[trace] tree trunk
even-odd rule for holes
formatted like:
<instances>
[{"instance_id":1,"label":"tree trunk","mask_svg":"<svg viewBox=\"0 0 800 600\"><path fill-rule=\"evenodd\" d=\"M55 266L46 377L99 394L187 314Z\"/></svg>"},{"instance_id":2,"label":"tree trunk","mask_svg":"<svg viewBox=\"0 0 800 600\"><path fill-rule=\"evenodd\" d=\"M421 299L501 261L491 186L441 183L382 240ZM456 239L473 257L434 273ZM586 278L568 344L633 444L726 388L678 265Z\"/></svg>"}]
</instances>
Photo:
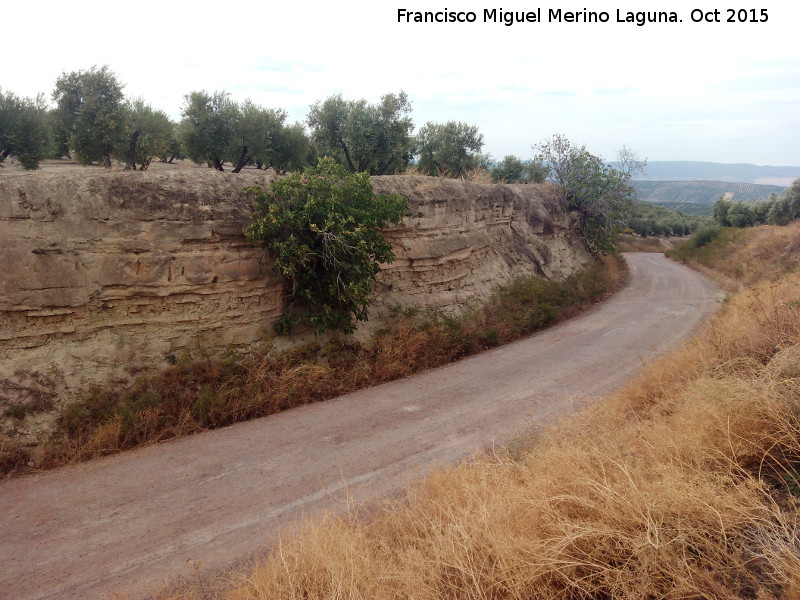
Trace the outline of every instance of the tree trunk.
<instances>
[{"instance_id":1,"label":"tree trunk","mask_svg":"<svg viewBox=\"0 0 800 600\"><path fill-rule=\"evenodd\" d=\"M248 150L247 146L243 146L242 152L238 161L235 167L231 173L239 173L244 166L249 162L249 157L247 154L247 150Z\"/></svg>"},{"instance_id":2,"label":"tree trunk","mask_svg":"<svg viewBox=\"0 0 800 600\"><path fill-rule=\"evenodd\" d=\"M174 159L176 158L176 155L174 154L172 154L167 162L168 164L172 164Z\"/></svg>"},{"instance_id":3,"label":"tree trunk","mask_svg":"<svg viewBox=\"0 0 800 600\"><path fill-rule=\"evenodd\" d=\"M339 142L344 152L348 167L351 173L355 173L356 171L355 167L352 161L348 150L346 145L343 140L339 139Z\"/></svg>"},{"instance_id":4,"label":"tree trunk","mask_svg":"<svg viewBox=\"0 0 800 600\"><path fill-rule=\"evenodd\" d=\"M215 169L219 171L224 172L223 163L218 157L214 157L213 161L213 165Z\"/></svg>"},{"instance_id":5,"label":"tree trunk","mask_svg":"<svg viewBox=\"0 0 800 600\"><path fill-rule=\"evenodd\" d=\"M3 150L1 154L0 152L0 163L4 161L10 154L10 150L6 149L7 150Z\"/></svg>"},{"instance_id":6,"label":"tree trunk","mask_svg":"<svg viewBox=\"0 0 800 600\"><path fill-rule=\"evenodd\" d=\"M384 175L387 170L394 160L392 159L383 164L383 166L378 169L378 175Z\"/></svg>"},{"instance_id":7,"label":"tree trunk","mask_svg":"<svg viewBox=\"0 0 800 600\"><path fill-rule=\"evenodd\" d=\"M102 166L107 168L111 168L111 148L110 144L106 143L103 148L103 157Z\"/></svg>"},{"instance_id":8,"label":"tree trunk","mask_svg":"<svg viewBox=\"0 0 800 600\"><path fill-rule=\"evenodd\" d=\"M136 170L136 149L141 130L136 130L132 133L130 141L129 150L127 156L126 164L124 170Z\"/></svg>"}]
</instances>

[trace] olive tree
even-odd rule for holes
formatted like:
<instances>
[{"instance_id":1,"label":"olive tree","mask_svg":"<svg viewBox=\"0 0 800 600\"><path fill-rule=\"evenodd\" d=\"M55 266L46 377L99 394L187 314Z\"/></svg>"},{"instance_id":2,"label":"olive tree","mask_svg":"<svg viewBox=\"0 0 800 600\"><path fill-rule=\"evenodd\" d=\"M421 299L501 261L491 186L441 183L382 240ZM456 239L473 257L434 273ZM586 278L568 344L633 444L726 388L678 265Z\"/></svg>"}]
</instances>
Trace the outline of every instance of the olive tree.
<instances>
[{"instance_id":1,"label":"olive tree","mask_svg":"<svg viewBox=\"0 0 800 600\"><path fill-rule=\"evenodd\" d=\"M117 145L115 154L118 159L125 162L125 170L136 170L138 165L140 170L146 170L154 158L164 155L168 150L174 130L174 125L164 111L154 109L141 98L137 98L127 103L126 107L127 113L126 126L121 140Z\"/></svg>"},{"instance_id":2,"label":"olive tree","mask_svg":"<svg viewBox=\"0 0 800 600\"><path fill-rule=\"evenodd\" d=\"M24 169L36 169L47 153L49 134L47 126L47 113L43 97L39 95L36 99L22 98L9 91L4 92L0 88L0 167L8 156L14 156Z\"/></svg>"},{"instance_id":3,"label":"olive tree","mask_svg":"<svg viewBox=\"0 0 800 600\"><path fill-rule=\"evenodd\" d=\"M229 94L223 91L218 91L211 94L203 90L190 92L184 98L184 105L182 109L181 140L188 157L199 164L206 163L220 171L224 171L223 165L229 154L239 113L237 105L229 98Z\"/></svg>"},{"instance_id":4,"label":"olive tree","mask_svg":"<svg viewBox=\"0 0 800 600\"><path fill-rule=\"evenodd\" d=\"M268 158L264 165L273 167L277 172L282 173L289 171L298 171L315 162L314 149L302 123L297 122L292 125L283 125L277 130L272 138Z\"/></svg>"},{"instance_id":5,"label":"olive tree","mask_svg":"<svg viewBox=\"0 0 800 600\"><path fill-rule=\"evenodd\" d=\"M123 86L119 81L117 76L107 65L99 68L94 66L87 70L64 73L57 79L52 96L56 104L55 114L59 124L57 129L61 138L59 146L68 147L82 165L97 161L108 167L111 167L111 157L124 129L127 117L123 94Z\"/></svg>"},{"instance_id":6,"label":"olive tree","mask_svg":"<svg viewBox=\"0 0 800 600\"><path fill-rule=\"evenodd\" d=\"M583 146L575 145L562 135L555 135L551 138L533 147L538 153L536 160L548 167L551 181L555 184L570 210L578 213L580 231L592 253L598 254L610 251L615 247L620 232L624 230L633 209L635 194L629 183L633 175L644 168L646 161L639 160L636 154L625 148L619 150L616 168L606 163L601 158L592 154Z\"/></svg>"},{"instance_id":7,"label":"olive tree","mask_svg":"<svg viewBox=\"0 0 800 600\"><path fill-rule=\"evenodd\" d=\"M491 169L491 173L493 181L507 183L541 183L545 181L549 172L547 167L541 163L535 160L525 162L513 155L506 155L502 161Z\"/></svg>"},{"instance_id":8,"label":"olive tree","mask_svg":"<svg viewBox=\"0 0 800 600\"><path fill-rule=\"evenodd\" d=\"M345 100L339 93L313 105L307 119L317 151L322 155L332 156L352 172L368 172L375 175L397 173L406 170L411 157L413 144L412 136L413 122L410 116L411 104L406 94L402 91L398 94L385 94L377 104L370 104L365 100Z\"/></svg>"},{"instance_id":9,"label":"olive tree","mask_svg":"<svg viewBox=\"0 0 800 600\"><path fill-rule=\"evenodd\" d=\"M479 131L477 126L455 121L450 121L443 124L429 122L420 129L416 137L417 168L421 174L459 178L482 164L484 157L480 154L484 144L483 136Z\"/></svg>"},{"instance_id":10,"label":"olive tree","mask_svg":"<svg viewBox=\"0 0 800 600\"><path fill-rule=\"evenodd\" d=\"M181 141L180 124L170 121L170 131L168 141L166 146L159 158L163 163L171 163L176 159L180 160L186 158Z\"/></svg>"},{"instance_id":11,"label":"olive tree","mask_svg":"<svg viewBox=\"0 0 800 600\"><path fill-rule=\"evenodd\" d=\"M254 162L266 165L270 164L270 155L273 148L273 144L284 124L286 114L284 110L267 109L257 105L248 99L237 107L237 113L233 128L233 135L227 156L229 161L234 165L233 172L238 174L244 166Z\"/></svg>"}]
</instances>

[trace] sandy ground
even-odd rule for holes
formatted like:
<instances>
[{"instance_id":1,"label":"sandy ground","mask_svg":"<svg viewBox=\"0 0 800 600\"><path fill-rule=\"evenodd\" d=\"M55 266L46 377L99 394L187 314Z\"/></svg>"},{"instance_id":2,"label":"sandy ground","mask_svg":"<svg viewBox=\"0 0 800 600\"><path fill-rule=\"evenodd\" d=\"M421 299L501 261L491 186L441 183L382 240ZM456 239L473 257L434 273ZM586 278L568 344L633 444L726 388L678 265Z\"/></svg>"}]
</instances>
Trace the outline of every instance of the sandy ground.
<instances>
[{"instance_id":1,"label":"sandy ground","mask_svg":"<svg viewBox=\"0 0 800 600\"><path fill-rule=\"evenodd\" d=\"M531 337L433 371L269 417L84 464L0 484L0 597L18 600L98 598L115 590L136 597L174 577L191 575L195 563L211 569L258 552L274 539L279 529L326 508L341 509L349 500L360 501L380 497L436 466L460 460L479 449L503 440L524 422L542 423L616 387L636 374L647 360L683 340L719 304L718 290L710 280L657 254L630 254L631 275L628 285L609 301L575 319Z\"/></svg>"}]
</instances>

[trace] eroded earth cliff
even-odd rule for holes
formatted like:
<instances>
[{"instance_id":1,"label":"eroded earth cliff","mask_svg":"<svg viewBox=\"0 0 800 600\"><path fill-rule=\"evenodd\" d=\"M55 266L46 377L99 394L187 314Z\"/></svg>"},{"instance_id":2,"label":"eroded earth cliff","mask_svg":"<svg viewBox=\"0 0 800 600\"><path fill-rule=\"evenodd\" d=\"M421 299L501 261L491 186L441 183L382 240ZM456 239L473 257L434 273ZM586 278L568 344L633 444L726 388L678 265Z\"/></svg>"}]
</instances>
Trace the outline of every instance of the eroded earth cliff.
<instances>
[{"instance_id":1,"label":"eroded earth cliff","mask_svg":"<svg viewBox=\"0 0 800 600\"><path fill-rule=\"evenodd\" d=\"M34 442L60 407L92 381L125 386L140 372L161 366L183 348L246 346L266 339L281 308L282 285L261 245L247 242L242 233L249 220L249 199L241 190L251 184L268 184L271 177L255 170L237 175L195 169L169 172L118 172L78 171L56 174L33 173L0 178L0 433ZM547 185L513 186L487 185L425 177L393 176L372 179L376 192L398 192L409 199L404 222L386 232L395 247L396 261L384 267L375 290L371 319L378 320L393 306L433 306L455 311L469 301L485 299L495 287L525 273L564 278L589 260L584 247L572 232L572 218Z\"/></svg>"}]
</instances>

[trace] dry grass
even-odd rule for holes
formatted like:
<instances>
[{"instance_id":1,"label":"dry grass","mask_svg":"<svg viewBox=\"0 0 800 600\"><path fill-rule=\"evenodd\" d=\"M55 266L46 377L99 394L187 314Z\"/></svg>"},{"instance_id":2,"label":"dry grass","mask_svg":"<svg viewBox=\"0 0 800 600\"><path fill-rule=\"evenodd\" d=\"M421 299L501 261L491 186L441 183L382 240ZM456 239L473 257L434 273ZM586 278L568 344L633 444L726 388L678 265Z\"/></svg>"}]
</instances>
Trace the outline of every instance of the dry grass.
<instances>
[{"instance_id":1,"label":"dry grass","mask_svg":"<svg viewBox=\"0 0 800 600\"><path fill-rule=\"evenodd\" d=\"M269 414L303 404L318 401L432 368L509 341L568 317L617 289L624 276L624 265L610 257L561 282L526 277L498 290L486 305L473 307L457 317L434 313L401 312L366 345L344 337L278 352L268 347L243 358L233 353L217 358L187 353L158 375L141 379L130 389L94 387L59 416L57 433L34 452L0 439L0 475L13 476L30 470L61 466Z\"/></svg>"},{"instance_id":2,"label":"dry grass","mask_svg":"<svg viewBox=\"0 0 800 600\"><path fill-rule=\"evenodd\" d=\"M612 397L510 448L443 471L410 487L406 498L391 500L368 516L330 515L284 537L270 555L237 582L226 596L229 600L280 599L658 599L796 599L800 593L800 273L769 281L775 256L762 254L754 269L769 279L734 297L691 343L646 369L643 375ZM785 241L786 231L768 234Z\"/></svg>"},{"instance_id":3,"label":"dry grass","mask_svg":"<svg viewBox=\"0 0 800 600\"><path fill-rule=\"evenodd\" d=\"M693 247L691 243L686 243L669 252L669 256L712 275L729 289L734 281L746 286L765 280L773 281L788 273L800 270L800 220L787 226L761 226L745 229L723 228L718 238L699 248Z\"/></svg>"},{"instance_id":4,"label":"dry grass","mask_svg":"<svg viewBox=\"0 0 800 600\"><path fill-rule=\"evenodd\" d=\"M475 168L458 175L456 173L446 170L440 172L437 176L442 178L457 179L477 183L491 184L496 183L493 178L491 172L485 167L479 166ZM415 176L422 175L416 165L410 165L406 171L400 175Z\"/></svg>"}]
</instances>

